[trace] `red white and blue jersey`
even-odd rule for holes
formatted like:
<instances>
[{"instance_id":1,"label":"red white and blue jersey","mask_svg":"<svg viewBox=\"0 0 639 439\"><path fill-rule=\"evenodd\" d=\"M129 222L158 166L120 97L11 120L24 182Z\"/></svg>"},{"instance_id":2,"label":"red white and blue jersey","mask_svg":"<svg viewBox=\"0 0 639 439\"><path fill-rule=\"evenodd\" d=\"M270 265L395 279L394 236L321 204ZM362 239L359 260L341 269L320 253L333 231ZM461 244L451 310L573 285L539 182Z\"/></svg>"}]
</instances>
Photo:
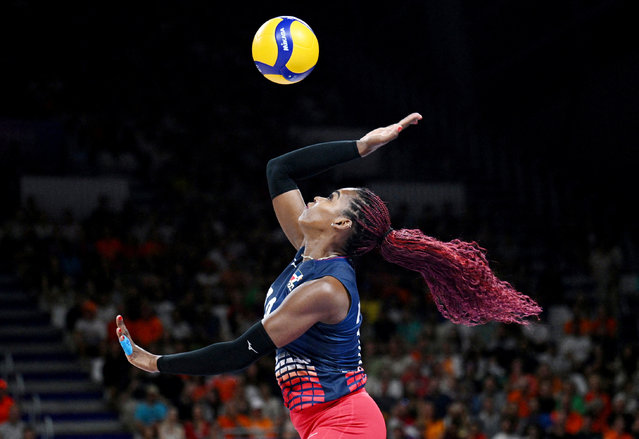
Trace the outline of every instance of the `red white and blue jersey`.
<instances>
[{"instance_id":1,"label":"red white and blue jersey","mask_svg":"<svg viewBox=\"0 0 639 439\"><path fill-rule=\"evenodd\" d=\"M351 304L346 318L338 324L316 323L299 338L276 351L275 375L282 392L285 404L292 411L299 411L317 404L334 400L364 387L367 377L362 367L359 329L362 321L359 296L354 270L348 258L338 257L320 260L302 260L303 247L297 253L292 263L288 265L270 287L265 302L265 316L276 310L287 296L297 287L307 281L328 276L334 277L343 284L351 299Z\"/></svg>"}]
</instances>

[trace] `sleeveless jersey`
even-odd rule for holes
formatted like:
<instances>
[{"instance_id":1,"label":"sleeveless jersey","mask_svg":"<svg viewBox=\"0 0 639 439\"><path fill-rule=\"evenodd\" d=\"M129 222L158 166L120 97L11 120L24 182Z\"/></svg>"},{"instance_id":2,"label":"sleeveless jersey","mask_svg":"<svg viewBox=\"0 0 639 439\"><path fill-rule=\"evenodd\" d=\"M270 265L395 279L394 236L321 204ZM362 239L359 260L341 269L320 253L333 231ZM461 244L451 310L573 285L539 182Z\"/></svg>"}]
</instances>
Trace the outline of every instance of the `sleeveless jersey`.
<instances>
[{"instance_id":1,"label":"sleeveless jersey","mask_svg":"<svg viewBox=\"0 0 639 439\"><path fill-rule=\"evenodd\" d=\"M348 258L338 257L321 260L302 260L303 246L297 253L292 263L287 266L270 287L265 302L265 316L277 309L285 298L296 288L305 282L331 275L343 284L351 298L351 304L346 318L338 324L326 324L318 322L297 339L276 351L275 375L282 392L286 407L292 411L299 411L317 404L334 400L364 387L367 377L362 367L359 331L361 324L360 300L356 284L355 272Z\"/></svg>"}]
</instances>

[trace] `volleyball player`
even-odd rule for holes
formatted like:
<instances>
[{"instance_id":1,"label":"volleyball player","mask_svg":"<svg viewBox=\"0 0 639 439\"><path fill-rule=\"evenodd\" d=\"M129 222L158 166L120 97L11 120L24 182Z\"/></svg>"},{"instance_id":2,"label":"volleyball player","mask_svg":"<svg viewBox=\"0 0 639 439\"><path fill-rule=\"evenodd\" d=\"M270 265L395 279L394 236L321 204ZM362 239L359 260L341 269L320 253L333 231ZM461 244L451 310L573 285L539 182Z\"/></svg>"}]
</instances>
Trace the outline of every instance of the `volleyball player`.
<instances>
[{"instance_id":1,"label":"volleyball player","mask_svg":"<svg viewBox=\"0 0 639 439\"><path fill-rule=\"evenodd\" d=\"M267 164L267 179L275 214L287 238L296 250L295 256L270 287L265 299L264 318L235 340L211 345L195 351L160 356L149 353L133 343L121 316L117 316L117 334L122 343L131 343L130 363L146 371L196 375L212 375L242 369L263 356L276 351L275 374L294 425L302 438L386 438L386 430L382 413L365 389L366 375L361 361L359 330L362 320L355 273L350 259L378 247L383 258L422 275L441 314L455 323L471 325L492 321L525 323L525 318L539 314L542 310L534 301L497 278L489 267L482 249L475 244L457 240L442 242L415 229L392 229L388 209L379 197L366 188L342 188L306 204L295 182L320 173L336 165L368 155L399 136L401 131L421 120L421 115L414 112L395 124L373 130L357 141L326 142L305 147L274 158Z\"/></svg>"}]
</instances>

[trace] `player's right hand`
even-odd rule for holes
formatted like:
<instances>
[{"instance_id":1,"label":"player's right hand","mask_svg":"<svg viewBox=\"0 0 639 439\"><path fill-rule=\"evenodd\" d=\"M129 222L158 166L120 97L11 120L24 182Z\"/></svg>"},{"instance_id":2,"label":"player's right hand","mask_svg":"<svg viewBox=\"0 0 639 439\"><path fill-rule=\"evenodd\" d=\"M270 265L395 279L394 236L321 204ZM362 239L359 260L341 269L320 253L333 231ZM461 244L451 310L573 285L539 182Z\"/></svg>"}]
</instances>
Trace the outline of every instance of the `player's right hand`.
<instances>
[{"instance_id":1,"label":"player's right hand","mask_svg":"<svg viewBox=\"0 0 639 439\"><path fill-rule=\"evenodd\" d=\"M375 129L364 135L361 139L357 141L357 147L361 157L365 157L391 141L397 138L402 130L412 125L417 124L423 117L418 113L412 113L407 116L397 123L388 126Z\"/></svg>"}]
</instances>

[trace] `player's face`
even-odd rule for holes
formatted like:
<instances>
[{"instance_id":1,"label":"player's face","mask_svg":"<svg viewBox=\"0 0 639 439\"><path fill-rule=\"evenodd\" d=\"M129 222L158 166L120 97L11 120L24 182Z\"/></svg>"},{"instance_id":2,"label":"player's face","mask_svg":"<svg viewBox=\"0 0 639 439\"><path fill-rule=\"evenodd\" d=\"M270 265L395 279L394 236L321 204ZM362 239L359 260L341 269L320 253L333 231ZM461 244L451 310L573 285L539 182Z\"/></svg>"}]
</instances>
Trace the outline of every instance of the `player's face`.
<instances>
[{"instance_id":1,"label":"player's face","mask_svg":"<svg viewBox=\"0 0 639 439\"><path fill-rule=\"evenodd\" d=\"M343 212L349 207L351 200L355 193L353 189L346 188L335 191L330 194L327 197L315 196L312 202L307 203L306 207L299 218L300 223L307 225L313 225L319 228L328 228L333 223L344 217Z\"/></svg>"}]
</instances>

